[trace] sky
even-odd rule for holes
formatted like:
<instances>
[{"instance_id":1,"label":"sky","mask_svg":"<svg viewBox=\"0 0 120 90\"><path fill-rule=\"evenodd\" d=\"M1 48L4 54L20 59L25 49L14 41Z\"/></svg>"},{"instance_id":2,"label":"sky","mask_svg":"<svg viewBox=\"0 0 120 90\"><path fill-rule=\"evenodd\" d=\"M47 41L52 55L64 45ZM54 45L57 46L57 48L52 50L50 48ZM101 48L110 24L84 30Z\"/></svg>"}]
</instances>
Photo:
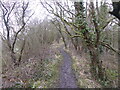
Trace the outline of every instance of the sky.
<instances>
[{"instance_id":1,"label":"sky","mask_svg":"<svg viewBox=\"0 0 120 90\"><path fill-rule=\"evenodd\" d=\"M46 12L46 10L42 7L42 5L40 4L40 0L29 0L30 2L32 2L31 7L32 7L32 9L35 11L35 15L36 15L36 17L43 19L46 18L47 15L49 15L49 13L48 12ZM86 1L89 2L89 1L94 1L95 2L96 0L84 0L85 3ZM81 0L70 0L70 1L81 1ZM106 0L107 2L111 2L111 0ZM97 0L100 3L102 0ZM65 0L58 0L64 2ZM46 0L46 1L52 1L52 0ZM44 2L44 0L41 0L42 2ZM54 1L57 1L57 0L54 0ZM26 0L27 1L27 0ZM69 1L69 0L68 1ZM33 4L34 3L34 4Z\"/></svg>"},{"instance_id":2,"label":"sky","mask_svg":"<svg viewBox=\"0 0 120 90\"><path fill-rule=\"evenodd\" d=\"M29 6L30 6L30 8L33 12L35 12L32 18L36 18L36 19L42 19L42 20L47 17L47 15L49 15L49 13L44 9L40 3L40 0L2 0L2 2L11 2L11 1L15 2L15 1L26 1L26 2L29 1L30 2L30 5ZM95 2L96 0L83 0L85 3L86 1L89 2L89 1L94 1ZM70 0L70 1L82 1L82 0ZM111 2L111 0L106 0L107 2ZM101 2L102 0L97 0L98 2ZM65 0L59 0L60 1L64 2ZM51 2L52 0L45 0ZM44 0L41 0L42 2L44 2ZM54 1L58 1L58 0L54 0ZM69 1L69 0L68 0Z\"/></svg>"},{"instance_id":3,"label":"sky","mask_svg":"<svg viewBox=\"0 0 120 90\"><path fill-rule=\"evenodd\" d=\"M47 17L49 14L43 7L40 2L41 1L39 0L0 0L3 2L12 3L10 2L14 2L18 1L16 2L22 1L29 2L27 1L31 2L29 4L29 10L30 8L31 12L35 12L31 19L31 20L35 19L36 20L43 20L50 17ZM84 0L84 2L88 1L86 2L93 1L95 2L96 0ZM80 0L67 0L72 2L75 1L82 1ZM54 1L58 1L56 0L46 0L46 1L50 2ZM60 1L64 2L66 0L58 0ZM111 0L106 0L107 2L111 2ZM99 2L103 1L101 0L97 0ZM43 0L41 0L43 2L45 1ZM1 29L1 25L0 28ZM0 21L1 21L1 20L0 19ZM2 30L0 30L0 31L1 31Z\"/></svg>"},{"instance_id":4,"label":"sky","mask_svg":"<svg viewBox=\"0 0 120 90\"><path fill-rule=\"evenodd\" d=\"M45 9L44 9L40 3L40 1L44 2L44 0L2 0L3 3L4 1L7 2L15 1L13 2L18 1L27 1L25 2L29 1L30 3L30 7L34 12L35 10L35 14L34 17L37 17L42 19L46 18L47 14L48 14ZM86 2L93 1L95 2L96 0L67 0L69 1L73 1L71 2L76 1L83 1L85 2L88 1ZM53 1L59 1L57 0L45 0L50 2ZM107 2L111 2L111 0L106 0ZM103 0L97 0L99 3L100 2ZM66 0L58 0L63 2Z\"/></svg>"}]
</instances>

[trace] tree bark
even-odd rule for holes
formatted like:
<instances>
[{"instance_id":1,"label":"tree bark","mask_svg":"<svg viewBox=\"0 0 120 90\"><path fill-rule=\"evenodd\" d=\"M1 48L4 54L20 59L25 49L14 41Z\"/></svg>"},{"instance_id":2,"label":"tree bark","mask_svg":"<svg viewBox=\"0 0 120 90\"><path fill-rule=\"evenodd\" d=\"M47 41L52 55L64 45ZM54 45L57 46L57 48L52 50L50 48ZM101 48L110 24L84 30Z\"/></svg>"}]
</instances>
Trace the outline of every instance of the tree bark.
<instances>
[{"instance_id":1,"label":"tree bark","mask_svg":"<svg viewBox=\"0 0 120 90\"><path fill-rule=\"evenodd\" d=\"M72 35L68 30L64 22L63 21L64 28L67 33L70 37L72 43L75 49L76 51L77 49L77 45L75 43L73 38L71 37Z\"/></svg>"},{"instance_id":2,"label":"tree bark","mask_svg":"<svg viewBox=\"0 0 120 90\"><path fill-rule=\"evenodd\" d=\"M104 80L105 78L104 77L104 73L102 65L102 60L101 62L99 56L99 52L98 48L96 48L93 46L88 46L90 54L91 63L90 66L90 70L91 74L94 79L99 80L97 79Z\"/></svg>"},{"instance_id":3,"label":"tree bark","mask_svg":"<svg viewBox=\"0 0 120 90\"><path fill-rule=\"evenodd\" d=\"M120 33L120 21L119 19L119 23L118 34L118 52L120 53L120 35L119 37ZM120 66L118 65L118 86L120 89L120 74L119 69L120 71ZM119 65L120 63L120 55L119 53L118 55L118 63Z\"/></svg>"},{"instance_id":4,"label":"tree bark","mask_svg":"<svg viewBox=\"0 0 120 90\"><path fill-rule=\"evenodd\" d=\"M67 49L67 45L65 39L65 38L62 33L61 28L59 23L59 29L58 30L61 36L64 43L65 48Z\"/></svg>"}]
</instances>

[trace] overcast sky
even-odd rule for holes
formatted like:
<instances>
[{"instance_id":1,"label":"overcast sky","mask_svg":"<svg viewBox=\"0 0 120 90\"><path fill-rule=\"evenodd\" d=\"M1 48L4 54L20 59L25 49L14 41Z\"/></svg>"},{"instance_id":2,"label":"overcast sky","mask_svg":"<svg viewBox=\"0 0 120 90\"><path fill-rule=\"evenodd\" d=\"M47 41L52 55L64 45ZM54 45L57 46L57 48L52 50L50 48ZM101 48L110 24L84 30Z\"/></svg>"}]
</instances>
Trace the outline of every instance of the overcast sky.
<instances>
[{"instance_id":1,"label":"overcast sky","mask_svg":"<svg viewBox=\"0 0 120 90\"><path fill-rule=\"evenodd\" d=\"M32 21L34 19L40 20L41 19L41 20L44 20L45 18L47 18L47 15L49 15L49 13L44 9L40 3L40 0L2 0L2 2L7 2L7 3L16 2L16 1L19 2L19 1L25 1L25 2L28 2L28 1L31 2L29 3L29 8L32 10L32 12L35 12L34 15L32 16ZM85 3L86 1L89 2L89 1L94 1L95 2L96 0L83 0ZM73 1L80 1L80 0L67 0L73 2ZM53 0L45 0L50 2L52 2ZM106 0L107 2L111 2L111 0ZM65 0L59 0L60 1L64 2ZM97 0L100 3L102 0ZM42 2L44 2L44 0L41 0ZM55 2L56 0L54 0ZM58 0L57 0L58 1ZM1 21L1 20L0 20ZM0 27L1 27L1 26Z\"/></svg>"},{"instance_id":2,"label":"overcast sky","mask_svg":"<svg viewBox=\"0 0 120 90\"><path fill-rule=\"evenodd\" d=\"M46 18L49 13L47 12L46 11L42 6L41 3L40 5L40 0L6 0L2 0L2 2L9 2L14 1L12 2L19 1L27 1L25 2L29 1L30 3L30 5L29 6L31 10L35 11L35 13L33 17L31 18L37 18L42 19ZM93 1L95 2L96 0L82 0L85 2L88 1L86 2ZM67 0L70 1L82 1L80 0ZM52 0L45 0L50 2L53 1L53 0ZM97 0L98 2L101 2L103 0ZM111 0L106 0L107 2L111 2ZM59 0L60 1L64 2L66 0ZM43 0L41 0L43 2L45 1ZM54 0L55 1L59 1L58 0Z\"/></svg>"},{"instance_id":3,"label":"overcast sky","mask_svg":"<svg viewBox=\"0 0 120 90\"><path fill-rule=\"evenodd\" d=\"M42 19L46 18L47 15L50 14L46 12L46 10L44 9L40 3L40 0L25 0L25 1L29 1L32 2L31 5L30 5L32 9L35 11L35 17L37 17ZM83 0L85 3L86 1L89 2L89 1L94 1L95 2L96 0ZM72 2L72 1L81 1L81 0L70 0ZM111 0L106 0L106 2L109 2L110 4ZM64 2L65 0L59 0L60 1ZM100 3L102 0L97 0ZM46 0L46 1L50 1L51 2L52 0ZM41 0L42 2L44 2L44 0ZM58 1L58 0L54 0L54 1ZM69 0L68 0L69 1Z\"/></svg>"}]
</instances>

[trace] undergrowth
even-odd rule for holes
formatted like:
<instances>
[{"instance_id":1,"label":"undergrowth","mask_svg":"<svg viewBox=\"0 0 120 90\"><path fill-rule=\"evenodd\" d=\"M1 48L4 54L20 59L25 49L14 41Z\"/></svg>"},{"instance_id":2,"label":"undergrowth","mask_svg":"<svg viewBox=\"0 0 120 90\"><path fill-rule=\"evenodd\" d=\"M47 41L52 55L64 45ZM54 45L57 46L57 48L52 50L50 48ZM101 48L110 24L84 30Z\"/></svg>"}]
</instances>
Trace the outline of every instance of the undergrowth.
<instances>
[{"instance_id":1,"label":"undergrowth","mask_svg":"<svg viewBox=\"0 0 120 90\"><path fill-rule=\"evenodd\" d=\"M118 71L116 70L107 69L105 70L106 76L106 80L100 81L102 80L98 80L98 81L104 88L111 87L112 88L113 87L117 87L117 84L116 84L118 76Z\"/></svg>"},{"instance_id":2,"label":"undergrowth","mask_svg":"<svg viewBox=\"0 0 120 90\"><path fill-rule=\"evenodd\" d=\"M56 84L58 80L57 80L59 76L59 70L58 72L59 66L59 62L60 64L62 57L61 59L61 55L55 55L55 59L46 59L44 63L44 71L43 69L42 74L43 72L42 77L39 78L39 80L35 81L32 86L32 88L51 88L55 87L55 83Z\"/></svg>"},{"instance_id":3,"label":"undergrowth","mask_svg":"<svg viewBox=\"0 0 120 90\"><path fill-rule=\"evenodd\" d=\"M67 52L71 54L73 61L73 69L75 72L75 74L77 79L77 83L80 88L108 88L108 87L110 88L117 87L118 77L118 70L116 68L112 68L112 69L108 67L109 68L105 68L105 80L101 81L102 80L94 80L91 76L90 72L90 68L89 64L90 64L89 56L86 54L81 55L81 56L74 52L74 50L71 51L70 49L65 51L67 51ZM113 65L112 63L108 61L109 64Z\"/></svg>"}]
</instances>

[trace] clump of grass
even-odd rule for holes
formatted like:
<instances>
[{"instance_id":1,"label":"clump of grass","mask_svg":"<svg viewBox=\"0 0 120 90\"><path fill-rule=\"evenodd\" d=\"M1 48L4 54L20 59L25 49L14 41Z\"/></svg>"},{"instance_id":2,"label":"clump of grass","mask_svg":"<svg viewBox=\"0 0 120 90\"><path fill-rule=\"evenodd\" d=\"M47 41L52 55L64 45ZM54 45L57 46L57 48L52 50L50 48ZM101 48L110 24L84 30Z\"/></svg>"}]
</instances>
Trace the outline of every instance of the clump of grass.
<instances>
[{"instance_id":1,"label":"clump of grass","mask_svg":"<svg viewBox=\"0 0 120 90\"><path fill-rule=\"evenodd\" d=\"M118 77L118 71L116 70L106 69L105 74L106 72L106 80L102 81L99 80L100 84L104 87L117 87L117 82L116 84Z\"/></svg>"},{"instance_id":2,"label":"clump of grass","mask_svg":"<svg viewBox=\"0 0 120 90\"><path fill-rule=\"evenodd\" d=\"M115 80L118 76L118 71L117 70L113 70L107 69L106 71L108 78L112 79L110 80Z\"/></svg>"}]
</instances>

